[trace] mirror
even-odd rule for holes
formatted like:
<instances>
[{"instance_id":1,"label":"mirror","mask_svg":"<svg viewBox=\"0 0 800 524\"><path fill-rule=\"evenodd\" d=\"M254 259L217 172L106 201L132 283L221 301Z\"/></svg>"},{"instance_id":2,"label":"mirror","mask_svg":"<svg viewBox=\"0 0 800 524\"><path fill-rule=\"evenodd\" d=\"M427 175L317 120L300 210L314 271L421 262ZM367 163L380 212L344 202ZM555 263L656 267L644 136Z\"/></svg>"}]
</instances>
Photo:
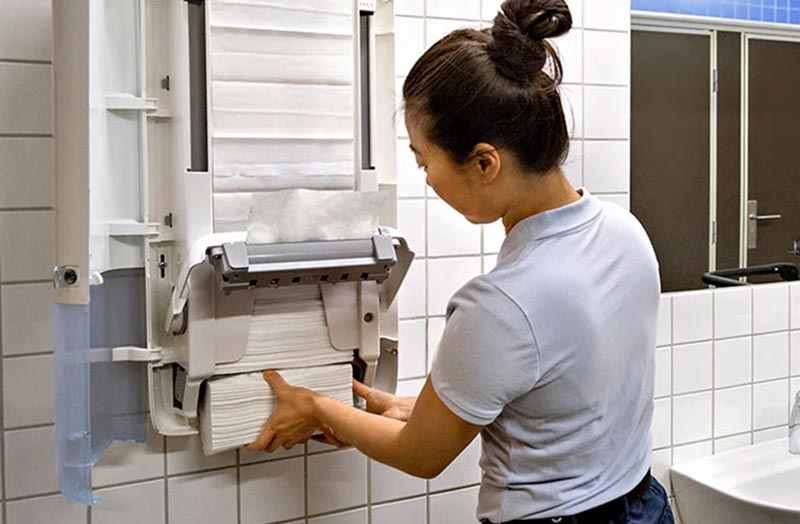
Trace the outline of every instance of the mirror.
<instances>
[{"instance_id":1,"label":"mirror","mask_svg":"<svg viewBox=\"0 0 800 524\"><path fill-rule=\"evenodd\" d=\"M663 292L706 288L713 274L704 283L703 274L714 270L736 282L743 273L750 283L798 278L792 265L799 263L796 241L800 235L800 208L796 199L800 192L800 159L797 127L800 120L800 105L796 95L800 79L800 27L765 29L763 25L732 24L710 19L706 22L659 23L634 17L632 30L631 129L631 210L645 226L660 260Z\"/></svg>"}]
</instances>

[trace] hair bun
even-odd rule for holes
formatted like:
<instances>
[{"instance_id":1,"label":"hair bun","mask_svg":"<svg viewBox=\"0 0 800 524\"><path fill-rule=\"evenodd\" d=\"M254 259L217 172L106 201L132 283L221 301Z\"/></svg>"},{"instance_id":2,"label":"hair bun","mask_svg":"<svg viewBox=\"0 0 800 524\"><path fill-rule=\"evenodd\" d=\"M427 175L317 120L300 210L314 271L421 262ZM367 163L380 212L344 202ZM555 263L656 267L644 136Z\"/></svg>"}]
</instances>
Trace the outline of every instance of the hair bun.
<instances>
[{"instance_id":1,"label":"hair bun","mask_svg":"<svg viewBox=\"0 0 800 524\"><path fill-rule=\"evenodd\" d=\"M492 42L487 45L487 50L499 73L510 80L525 84L532 82L545 66L549 55L558 59L553 49L543 40L560 36L568 32L572 26L572 17L565 0L506 0L502 5L491 29ZM560 62L557 66L556 76L560 76Z\"/></svg>"}]
</instances>

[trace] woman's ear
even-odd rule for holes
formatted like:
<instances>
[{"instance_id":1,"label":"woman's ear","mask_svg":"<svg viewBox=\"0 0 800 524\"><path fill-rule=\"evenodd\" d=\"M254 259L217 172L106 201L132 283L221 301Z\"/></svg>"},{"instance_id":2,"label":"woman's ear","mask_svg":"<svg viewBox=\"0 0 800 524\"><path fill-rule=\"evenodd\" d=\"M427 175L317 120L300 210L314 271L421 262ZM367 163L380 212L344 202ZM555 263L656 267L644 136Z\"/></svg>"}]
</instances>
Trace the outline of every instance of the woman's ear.
<instances>
[{"instance_id":1,"label":"woman's ear","mask_svg":"<svg viewBox=\"0 0 800 524\"><path fill-rule=\"evenodd\" d=\"M472 154L479 176L484 184L490 184L494 182L500 172L501 166L501 159L498 150L492 145L485 143L479 143L473 150Z\"/></svg>"}]
</instances>

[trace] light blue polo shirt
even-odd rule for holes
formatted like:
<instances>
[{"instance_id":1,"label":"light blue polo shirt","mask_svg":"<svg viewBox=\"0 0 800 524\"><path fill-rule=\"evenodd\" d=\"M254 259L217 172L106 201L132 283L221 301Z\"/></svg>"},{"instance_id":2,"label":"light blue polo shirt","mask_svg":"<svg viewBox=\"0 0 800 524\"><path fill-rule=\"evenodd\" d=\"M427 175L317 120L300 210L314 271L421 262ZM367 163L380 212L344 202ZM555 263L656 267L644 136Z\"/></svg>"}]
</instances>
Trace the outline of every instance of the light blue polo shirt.
<instances>
[{"instance_id":1,"label":"light blue polo shirt","mask_svg":"<svg viewBox=\"0 0 800 524\"><path fill-rule=\"evenodd\" d=\"M447 322L431 372L432 385L443 402L463 420L482 426L482 477L477 516L498 523L514 519L541 518L572 515L606 503L632 490L650 467L656 325L660 291L658 267L652 245L638 220L617 205L602 202L582 189L582 197L575 203L523 219L512 228L502 247L494 270L469 282L454 295L447 308Z\"/></svg>"}]
</instances>

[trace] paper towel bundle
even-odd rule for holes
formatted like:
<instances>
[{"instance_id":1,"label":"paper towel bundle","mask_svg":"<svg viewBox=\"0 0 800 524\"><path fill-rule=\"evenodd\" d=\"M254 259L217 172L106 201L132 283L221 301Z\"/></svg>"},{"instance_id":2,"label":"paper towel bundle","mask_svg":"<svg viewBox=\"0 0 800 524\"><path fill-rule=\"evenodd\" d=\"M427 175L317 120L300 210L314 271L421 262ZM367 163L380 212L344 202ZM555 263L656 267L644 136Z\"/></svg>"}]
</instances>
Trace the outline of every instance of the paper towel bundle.
<instances>
[{"instance_id":1,"label":"paper towel bundle","mask_svg":"<svg viewBox=\"0 0 800 524\"><path fill-rule=\"evenodd\" d=\"M229 377L217 378L207 381L200 409L200 431L204 453L208 455L243 446L255 440L262 430L264 425L275 406L276 398L274 392L264 379L260 372ZM307 388L340 401L348 405L352 405L352 369L349 364L285 370L280 373L286 381L295 386Z\"/></svg>"},{"instance_id":2,"label":"paper towel bundle","mask_svg":"<svg viewBox=\"0 0 800 524\"><path fill-rule=\"evenodd\" d=\"M256 290L250 323L248 343L243 357L234 363L217 365L216 374L243 373L268 369L281 369L302 366L308 367L351 362L353 358L353 351L338 351L331 344L319 285L308 285L284 288L262 288Z\"/></svg>"}]
</instances>

